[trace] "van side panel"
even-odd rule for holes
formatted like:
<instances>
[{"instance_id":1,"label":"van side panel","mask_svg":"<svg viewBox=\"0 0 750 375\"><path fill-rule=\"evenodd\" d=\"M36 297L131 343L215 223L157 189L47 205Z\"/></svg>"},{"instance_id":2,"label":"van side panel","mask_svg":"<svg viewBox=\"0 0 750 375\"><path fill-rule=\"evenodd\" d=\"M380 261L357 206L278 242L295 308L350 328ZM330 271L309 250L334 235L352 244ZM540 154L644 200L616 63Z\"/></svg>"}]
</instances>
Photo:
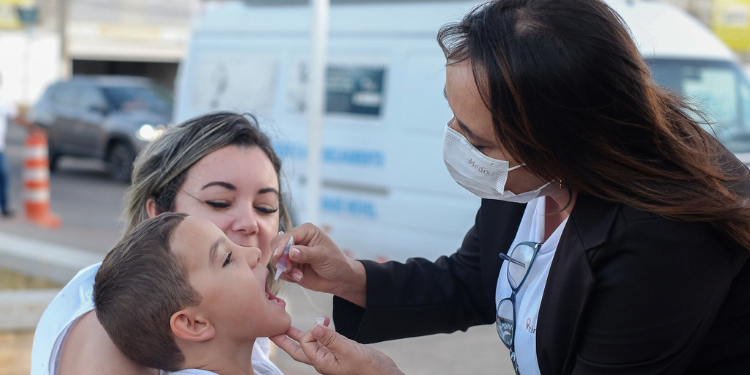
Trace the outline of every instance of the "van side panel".
<instances>
[{"instance_id":1,"label":"van side panel","mask_svg":"<svg viewBox=\"0 0 750 375\"><path fill-rule=\"evenodd\" d=\"M323 183L320 226L326 229L339 246L358 258L403 259L413 256L432 258L455 251L473 222L480 200L457 185L449 176L442 160L442 140L445 127L452 114L443 96L445 59L435 39L438 28L446 22L458 19L475 1L432 7L410 5L379 7L336 6L332 8L328 57L327 108L323 138ZM180 70L175 119L180 121L214 110L248 111L257 114L262 127L272 137L275 149L283 159L285 180L291 194L291 207L299 225L305 218L305 176L307 155L306 78L309 16L305 7L251 7L226 4L198 21L187 57Z\"/></svg>"}]
</instances>

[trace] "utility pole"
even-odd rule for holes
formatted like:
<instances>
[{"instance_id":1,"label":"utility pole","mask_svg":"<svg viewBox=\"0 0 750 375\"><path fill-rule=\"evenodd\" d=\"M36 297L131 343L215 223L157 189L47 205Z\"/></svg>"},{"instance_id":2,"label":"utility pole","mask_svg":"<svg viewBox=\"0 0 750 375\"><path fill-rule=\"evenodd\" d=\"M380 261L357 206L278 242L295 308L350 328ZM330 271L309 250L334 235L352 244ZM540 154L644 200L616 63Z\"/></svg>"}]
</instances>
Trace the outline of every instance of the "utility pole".
<instances>
[{"instance_id":1,"label":"utility pole","mask_svg":"<svg viewBox=\"0 0 750 375\"><path fill-rule=\"evenodd\" d=\"M311 61L309 99L309 113L307 167L307 221L319 224L320 216L320 205L322 186L322 139L325 110L326 85L325 81L327 61L327 48L328 40L330 0L311 0L311 13L312 19L311 26L310 55Z\"/></svg>"},{"instance_id":2,"label":"utility pole","mask_svg":"<svg viewBox=\"0 0 750 375\"><path fill-rule=\"evenodd\" d=\"M67 14L68 0L57 0L57 4L58 32L60 39L60 77L63 79L69 78L72 74L72 64L68 56L67 35Z\"/></svg>"},{"instance_id":3,"label":"utility pole","mask_svg":"<svg viewBox=\"0 0 750 375\"><path fill-rule=\"evenodd\" d=\"M31 47L33 43L34 31L35 24L38 22L38 10L35 4L30 6L21 6L17 7L18 16L20 21L25 26L26 41L23 56L24 61L23 82L23 93L22 100L25 105L30 105L31 99L30 100L31 56Z\"/></svg>"}]
</instances>

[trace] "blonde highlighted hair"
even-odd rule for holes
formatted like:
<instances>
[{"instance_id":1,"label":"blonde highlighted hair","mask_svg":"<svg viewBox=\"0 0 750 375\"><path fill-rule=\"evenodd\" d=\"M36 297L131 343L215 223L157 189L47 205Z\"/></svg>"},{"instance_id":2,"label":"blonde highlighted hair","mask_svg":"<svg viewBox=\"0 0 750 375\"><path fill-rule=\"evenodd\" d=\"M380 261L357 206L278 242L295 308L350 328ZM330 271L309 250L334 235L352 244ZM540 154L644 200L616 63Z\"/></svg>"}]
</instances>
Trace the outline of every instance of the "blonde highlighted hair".
<instances>
[{"instance_id":1,"label":"blonde highlighted hair","mask_svg":"<svg viewBox=\"0 0 750 375\"><path fill-rule=\"evenodd\" d=\"M257 147L265 153L273 164L279 183L280 192L279 201L279 231L291 227L291 219L284 203L281 180L281 162L272 147L269 139L260 129L256 118L249 114L240 114L228 112L215 112L191 119L168 129L159 138L152 142L140 153L135 162L132 178L132 184L126 194L122 220L126 223L128 233L149 217L146 209L148 200L154 198L158 213L173 211L175 198L184 181L190 168L205 156L215 151L228 146L236 146L245 148ZM269 286L273 292L278 291L278 282L271 277L275 274L275 267L269 264Z\"/></svg>"}]
</instances>

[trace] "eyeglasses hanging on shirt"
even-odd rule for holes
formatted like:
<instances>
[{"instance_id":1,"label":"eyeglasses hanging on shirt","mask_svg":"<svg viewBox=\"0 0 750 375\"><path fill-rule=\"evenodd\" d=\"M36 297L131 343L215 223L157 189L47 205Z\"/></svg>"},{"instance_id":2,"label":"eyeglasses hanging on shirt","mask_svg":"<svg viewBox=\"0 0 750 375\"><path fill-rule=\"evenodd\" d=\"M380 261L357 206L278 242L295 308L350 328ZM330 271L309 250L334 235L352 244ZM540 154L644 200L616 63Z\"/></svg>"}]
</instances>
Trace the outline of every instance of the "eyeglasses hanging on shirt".
<instances>
[{"instance_id":1,"label":"eyeglasses hanging on shirt","mask_svg":"<svg viewBox=\"0 0 750 375\"><path fill-rule=\"evenodd\" d=\"M508 254L498 254L502 259L508 262L507 271L507 278L512 291L511 296L503 299L498 303L496 317L496 325L497 331L502 341L509 350L514 369L517 375L520 375L517 362L514 343L515 335L516 309L516 295L519 289L522 287L538 253L543 243L541 243L527 241L518 243Z\"/></svg>"}]
</instances>

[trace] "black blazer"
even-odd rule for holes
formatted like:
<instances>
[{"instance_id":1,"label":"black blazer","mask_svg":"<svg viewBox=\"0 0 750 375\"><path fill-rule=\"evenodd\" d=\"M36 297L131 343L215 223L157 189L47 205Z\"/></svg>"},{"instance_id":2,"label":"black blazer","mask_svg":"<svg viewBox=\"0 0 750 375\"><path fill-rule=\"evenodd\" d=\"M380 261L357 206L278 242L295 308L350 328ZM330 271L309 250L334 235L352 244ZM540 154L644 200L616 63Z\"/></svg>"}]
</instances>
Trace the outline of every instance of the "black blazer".
<instances>
[{"instance_id":1,"label":"black blazer","mask_svg":"<svg viewBox=\"0 0 750 375\"><path fill-rule=\"evenodd\" d=\"M540 308L537 326L537 356L541 374L750 374L750 252L727 240L708 223L678 222L625 206L580 194L564 230L550 269ZM497 254L509 250L526 205L484 199L474 224L457 253L431 261L414 258L404 263L363 261L367 272L367 308L363 309L340 298L334 298L334 322L338 331L348 337L364 343L464 330L471 326L495 323L495 291L502 260Z\"/></svg>"}]
</instances>

